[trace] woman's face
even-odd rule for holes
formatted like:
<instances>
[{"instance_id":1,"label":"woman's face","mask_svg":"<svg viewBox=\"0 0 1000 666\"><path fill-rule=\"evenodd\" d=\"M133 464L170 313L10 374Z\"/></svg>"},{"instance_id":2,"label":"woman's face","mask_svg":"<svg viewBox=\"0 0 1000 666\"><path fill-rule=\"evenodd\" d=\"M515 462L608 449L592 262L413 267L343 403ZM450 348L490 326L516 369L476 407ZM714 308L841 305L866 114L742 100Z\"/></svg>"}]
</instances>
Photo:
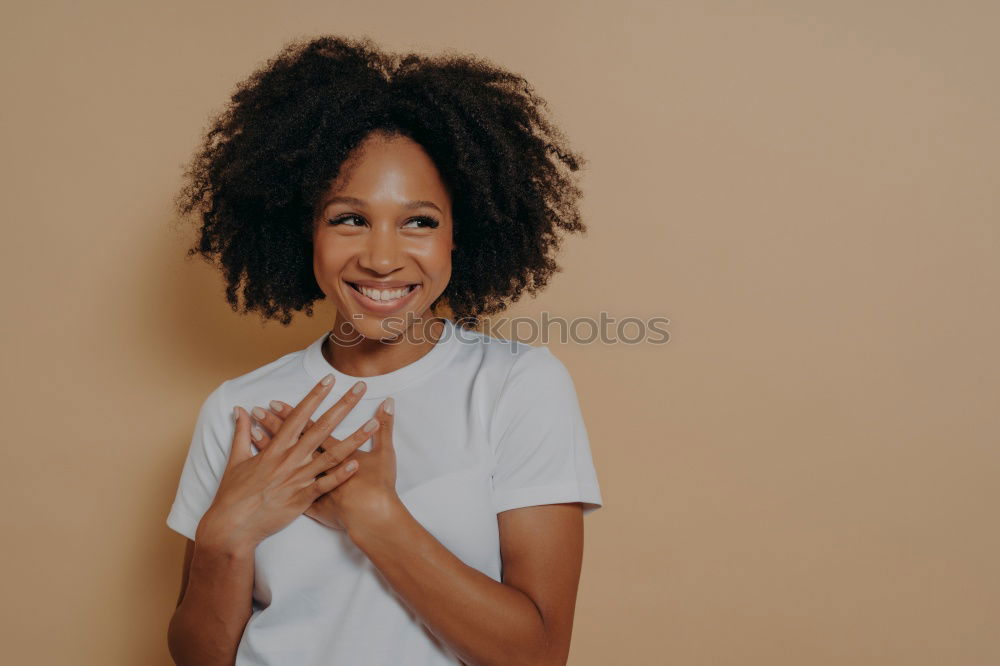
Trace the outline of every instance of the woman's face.
<instances>
[{"instance_id":1,"label":"woman's face","mask_svg":"<svg viewBox=\"0 0 1000 666\"><path fill-rule=\"evenodd\" d=\"M412 325L415 319L430 316L430 305L442 294L450 279L453 244L451 199L437 169L422 147L407 137L373 134L366 138L345 162L337 179L321 199L313 233L314 271L319 286L338 311L335 332L349 339L356 331L368 339L394 338Z\"/></svg>"}]
</instances>

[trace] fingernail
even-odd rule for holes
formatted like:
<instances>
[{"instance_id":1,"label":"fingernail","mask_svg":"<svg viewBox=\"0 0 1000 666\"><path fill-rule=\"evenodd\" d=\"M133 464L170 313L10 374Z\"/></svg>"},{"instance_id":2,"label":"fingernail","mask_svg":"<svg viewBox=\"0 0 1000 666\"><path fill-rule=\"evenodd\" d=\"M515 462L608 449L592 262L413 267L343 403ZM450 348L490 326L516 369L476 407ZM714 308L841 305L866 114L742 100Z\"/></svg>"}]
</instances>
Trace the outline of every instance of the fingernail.
<instances>
[{"instance_id":1,"label":"fingernail","mask_svg":"<svg viewBox=\"0 0 1000 666\"><path fill-rule=\"evenodd\" d=\"M383 408L386 414L393 414L394 402L393 397L388 397L383 403Z\"/></svg>"},{"instance_id":2,"label":"fingernail","mask_svg":"<svg viewBox=\"0 0 1000 666\"><path fill-rule=\"evenodd\" d=\"M251 430L251 434L256 441L260 441L263 437L263 432L258 426L254 425Z\"/></svg>"},{"instance_id":3,"label":"fingernail","mask_svg":"<svg viewBox=\"0 0 1000 666\"><path fill-rule=\"evenodd\" d=\"M366 432L370 432L374 430L378 425L378 421L375 419L371 419L364 425L363 430Z\"/></svg>"},{"instance_id":4,"label":"fingernail","mask_svg":"<svg viewBox=\"0 0 1000 666\"><path fill-rule=\"evenodd\" d=\"M365 387L365 383L362 381L358 381L354 386L352 390L354 394L359 394L363 391Z\"/></svg>"},{"instance_id":5,"label":"fingernail","mask_svg":"<svg viewBox=\"0 0 1000 666\"><path fill-rule=\"evenodd\" d=\"M284 406L280 402L273 400L269 402L270 408L276 412L280 412Z\"/></svg>"},{"instance_id":6,"label":"fingernail","mask_svg":"<svg viewBox=\"0 0 1000 666\"><path fill-rule=\"evenodd\" d=\"M359 464L355 461L350 461L345 466L346 470L350 472L355 470Z\"/></svg>"},{"instance_id":7,"label":"fingernail","mask_svg":"<svg viewBox=\"0 0 1000 666\"><path fill-rule=\"evenodd\" d=\"M234 406L233 413L234 422L238 421L239 415L239 413L238 406Z\"/></svg>"},{"instance_id":8,"label":"fingernail","mask_svg":"<svg viewBox=\"0 0 1000 666\"><path fill-rule=\"evenodd\" d=\"M255 406L252 410L252 414L258 419L263 420L267 415L265 411L261 407Z\"/></svg>"},{"instance_id":9,"label":"fingernail","mask_svg":"<svg viewBox=\"0 0 1000 666\"><path fill-rule=\"evenodd\" d=\"M330 385L333 381L334 377L335 376L331 373L323 377L320 383L321 385L326 386Z\"/></svg>"}]
</instances>

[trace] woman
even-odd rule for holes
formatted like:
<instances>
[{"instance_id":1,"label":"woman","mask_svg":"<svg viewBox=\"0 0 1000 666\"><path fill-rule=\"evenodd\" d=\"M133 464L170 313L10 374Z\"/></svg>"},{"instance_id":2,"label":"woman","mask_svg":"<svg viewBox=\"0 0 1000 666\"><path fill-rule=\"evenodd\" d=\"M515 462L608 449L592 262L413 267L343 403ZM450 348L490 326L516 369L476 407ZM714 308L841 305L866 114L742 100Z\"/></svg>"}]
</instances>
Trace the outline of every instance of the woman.
<instances>
[{"instance_id":1,"label":"woman","mask_svg":"<svg viewBox=\"0 0 1000 666\"><path fill-rule=\"evenodd\" d=\"M499 312L525 292L535 293L558 268L552 257L563 231L584 231L576 204L579 192L570 178L580 162L544 117L544 103L523 79L475 57L392 56L380 51L369 41L325 37L291 44L239 87L226 111L213 120L178 203L181 213L200 212L200 238L193 252L217 261L228 281L227 299L236 309L241 288L244 307L287 325L293 312L326 297L337 310L332 329L307 346L215 387L202 406L167 525L188 538L179 601L168 631L169 650L178 664L398 665L413 664L565 664L568 652L582 556L582 517L603 504L576 393L566 367L545 347L491 337L474 330L480 315ZM462 325L436 313L445 305Z\"/></svg>"}]
</instances>

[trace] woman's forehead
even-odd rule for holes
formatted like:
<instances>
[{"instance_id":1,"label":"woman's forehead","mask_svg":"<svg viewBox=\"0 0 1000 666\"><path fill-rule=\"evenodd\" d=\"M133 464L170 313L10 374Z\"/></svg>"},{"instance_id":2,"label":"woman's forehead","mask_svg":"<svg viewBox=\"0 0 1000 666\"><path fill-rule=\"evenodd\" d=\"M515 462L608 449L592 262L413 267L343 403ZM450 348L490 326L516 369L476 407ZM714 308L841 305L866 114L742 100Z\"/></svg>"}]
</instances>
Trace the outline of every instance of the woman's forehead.
<instances>
[{"instance_id":1,"label":"woman's forehead","mask_svg":"<svg viewBox=\"0 0 1000 666\"><path fill-rule=\"evenodd\" d=\"M418 202L429 202L443 211L447 211L451 204L447 189L435 164L422 146L408 137L402 136L369 136L351 154L342 166L339 174L323 197L323 207L338 201L356 204L361 200L366 202L375 200L394 201L402 205L409 205Z\"/></svg>"}]
</instances>

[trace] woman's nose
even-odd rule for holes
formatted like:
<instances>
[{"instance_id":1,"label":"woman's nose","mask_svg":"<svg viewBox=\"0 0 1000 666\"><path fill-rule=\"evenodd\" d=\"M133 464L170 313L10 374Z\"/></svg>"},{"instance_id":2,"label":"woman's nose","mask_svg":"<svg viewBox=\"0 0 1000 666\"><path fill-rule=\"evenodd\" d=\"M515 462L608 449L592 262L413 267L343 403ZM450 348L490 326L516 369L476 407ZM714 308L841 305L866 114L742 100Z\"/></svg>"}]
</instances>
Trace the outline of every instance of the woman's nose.
<instances>
[{"instance_id":1,"label":"woman's nose","mask_svg":"<svg viewBox=\"0 0 1000 666\"><path fill-rule=\"evenodd\" d=\"M379 273L387 273L397 268L400 262L400 250L399 239L394 228L388 225L377 225L367 236L365 247L359 262L362 267Z\"/></svg>"}]
</instances>

